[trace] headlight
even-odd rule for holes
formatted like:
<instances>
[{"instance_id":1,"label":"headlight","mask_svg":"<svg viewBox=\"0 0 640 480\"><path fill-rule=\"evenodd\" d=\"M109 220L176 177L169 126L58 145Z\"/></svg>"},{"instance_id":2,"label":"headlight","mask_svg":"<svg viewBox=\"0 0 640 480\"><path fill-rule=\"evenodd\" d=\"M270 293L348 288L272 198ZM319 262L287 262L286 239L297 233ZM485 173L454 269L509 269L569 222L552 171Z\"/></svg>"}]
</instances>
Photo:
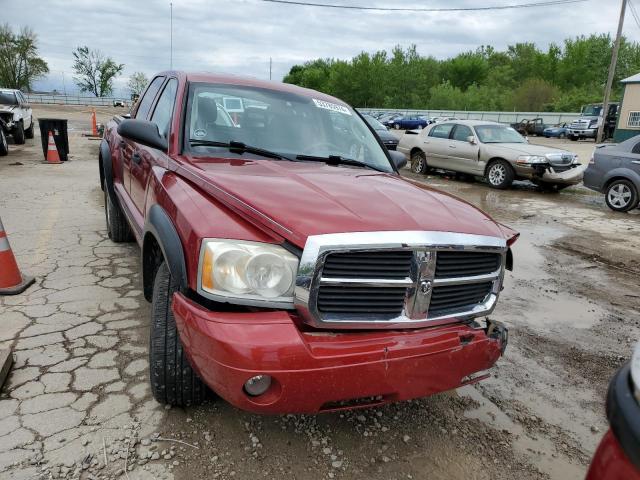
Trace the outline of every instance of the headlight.
<instances>
[{"instance_id":1,"label":"headlight","mask_svg":"<svg viewBox=\"0 0 640 480\"><path fill-rule=\"evenodd\" d=\"M199 293L216 300L248 305L275 306L292 307L295 282L299 258L278 245L236 240L206 239L202 242L198 280Z\"/></svg>"},{"instance_id":2,"label":"headlight","mask_svg":"<svg viewBox=\"0 0 640 480\"><path fill-rule=\"evenodd\" d=\"M593 128L597 126L598 124L598 120L591 120L589 126L589 128Z\"/></svg>"},{"instance_id":3,"label":"headlight","mask_svg":"<svg viewBox=\"0 0 640 480\"><path fill-rule=\"evenodd\" d=\"M527 155L523 155L518 157L516 162L519 164L535 164L548 163L548 162L547 158L543 156Z\"/></svg>"}]
</instances>

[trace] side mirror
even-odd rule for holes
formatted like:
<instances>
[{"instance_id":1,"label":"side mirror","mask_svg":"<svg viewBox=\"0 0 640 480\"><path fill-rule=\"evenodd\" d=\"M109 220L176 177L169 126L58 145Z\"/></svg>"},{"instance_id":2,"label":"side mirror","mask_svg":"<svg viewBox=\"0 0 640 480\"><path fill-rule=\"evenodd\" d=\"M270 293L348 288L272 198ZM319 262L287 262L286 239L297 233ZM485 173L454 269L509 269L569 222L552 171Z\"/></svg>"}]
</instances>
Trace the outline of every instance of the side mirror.
<instances>
[{"instance_id":1,"label":"side mirror","mask_svg":"<svg viewBox=\"0 0 640 480\"><path fill-rule=\"evenodd\" d=\"M467 137L467 140L470 144L475 145L477 143L475 137L472 135L471 135Z\"/></svg>"},{"instance_id":2,"label":"side mirror","mask_svg":"<svg viewBox=\"0 0 640 480\"><path fill-rule=\"evenodd\" d=\"M404 167L407 163L407 160L404 154L400 152L393 150L389 150L389 152L392 162L395 166L397 170L399 170Z\"/></svg>"},{"instance_id":3,"label":"side mirror","mask_svg":"<svg viewBox=\"0 0 640 480\"><path fill-rule=\"evenodd\" d=\"M160 135L157 125L154 123L149 121L136 119L124 119L118 126L117 133L123 137L146 146L166 152L168 145L167 141L164 137Z\"/></svg>"}]
</instances>

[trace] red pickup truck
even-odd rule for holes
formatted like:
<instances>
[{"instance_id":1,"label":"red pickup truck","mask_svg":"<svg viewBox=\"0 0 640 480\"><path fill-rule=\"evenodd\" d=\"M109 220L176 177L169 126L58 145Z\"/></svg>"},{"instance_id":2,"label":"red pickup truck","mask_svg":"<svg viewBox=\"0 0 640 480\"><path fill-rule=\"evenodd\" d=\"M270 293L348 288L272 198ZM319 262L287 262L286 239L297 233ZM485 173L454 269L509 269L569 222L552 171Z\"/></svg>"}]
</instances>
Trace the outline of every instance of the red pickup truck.
<instances>
[{"instance_id":1,"label":"red pickup truck","mask_svg":"<svg viewBox=\"0 0 640 480\"><path fill-rule=\"evenodd\" d=\"M291 85L227 76L169 71L155 76L128 118L117 117L108 124L100 148L99 160L109 237L116 242L136 240L141 247L144 295L151 302L150 379L154 396L159 402L186 406L202 402L211 391L241 409L266 413L318 412L361 407L425 396L480 380L503 353L507 343L507 328L485 318L495 307L506 270L512 267L511 245L519 235L471 205L439 191L402 179L397 172L407 161L400 153L387 151L373 130L354 109L334 97Z\"/></svg>"}]
</instances>

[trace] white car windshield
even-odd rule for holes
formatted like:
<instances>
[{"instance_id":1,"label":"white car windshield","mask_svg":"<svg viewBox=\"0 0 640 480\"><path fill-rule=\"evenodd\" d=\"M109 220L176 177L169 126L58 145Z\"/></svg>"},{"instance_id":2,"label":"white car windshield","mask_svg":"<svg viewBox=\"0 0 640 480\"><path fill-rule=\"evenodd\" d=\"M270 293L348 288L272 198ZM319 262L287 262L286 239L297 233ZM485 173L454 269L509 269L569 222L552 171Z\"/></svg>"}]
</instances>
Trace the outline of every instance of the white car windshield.
<instances>
[{"instance_id":1,"label":"white car windshield","mask_svg":"<svg viewBox=\"0 0 640 480\"><path fill-rule=\"evenodd\" d=\"M481 125L474 127L480 142L485 143L526 143L526 141L515 129L501 125Z\"/></svg>"},{"instance_id":2,"label":"white car windshield","mask_svg":"<svg viewBox=\"0 0 640 480\"><path fill-rule=\"evenodd\" d=\"M343 104L283 91L255 87L217 84L194 83L190 85L186 136L192 151L205 153L227 148L225 155L262 155L256 149L279 155L284 159L305 160L309 157L343 159L386 172L394 172L393 168L386 154L371 131L354 110ZM227 112L232 120L231 125L219 117L227 117ZM246 148L228 147L242 143Z\"/></svg>"}]
</instances>

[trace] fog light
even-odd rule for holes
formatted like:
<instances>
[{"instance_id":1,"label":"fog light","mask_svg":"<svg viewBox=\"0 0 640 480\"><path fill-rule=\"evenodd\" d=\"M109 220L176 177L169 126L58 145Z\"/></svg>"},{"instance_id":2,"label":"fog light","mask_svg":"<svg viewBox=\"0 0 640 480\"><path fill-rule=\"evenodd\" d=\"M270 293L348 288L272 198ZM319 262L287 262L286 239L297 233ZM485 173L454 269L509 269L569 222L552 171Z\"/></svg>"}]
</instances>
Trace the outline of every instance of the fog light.
<instances>
[{"instance_id":1,"label":"fog light","mask_svg":"<svg viewBox=\"0 0 640 480\"><path fill-rule=\"evenodd\" d=\"M271 385L271 376L267 375L258 375L251 378L245 383L244 388L246 393L252 396L258 396L264 394L268 390Z\"/></svg>"}]
</instances>

